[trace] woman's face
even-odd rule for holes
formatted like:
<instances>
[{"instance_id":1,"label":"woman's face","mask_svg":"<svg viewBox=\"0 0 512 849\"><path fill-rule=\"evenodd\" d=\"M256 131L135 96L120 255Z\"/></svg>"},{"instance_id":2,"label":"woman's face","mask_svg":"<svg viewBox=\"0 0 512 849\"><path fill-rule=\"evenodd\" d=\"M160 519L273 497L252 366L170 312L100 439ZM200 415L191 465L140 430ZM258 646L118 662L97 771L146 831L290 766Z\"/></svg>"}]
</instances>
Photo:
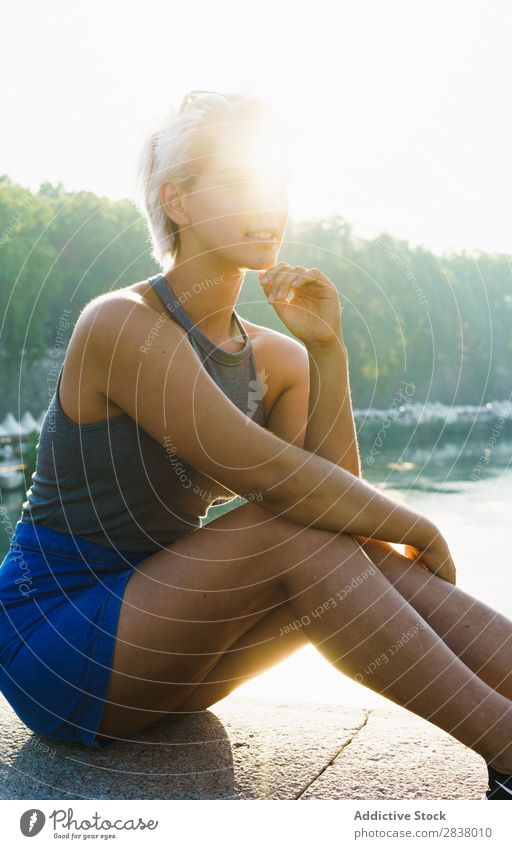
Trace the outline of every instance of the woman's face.
<instances>
[{"instance_id":1,"label":"woman's face","mask_svg":"<svg viewBox=\"0 0 512 849\"><path fill-rule=\"evenodd\" d=\"M182 233L182 249L188 256L190 251L206 253L243 270L268 268L275 264L286 226L288 215L288 185L290 177L290 167L284 150L260 133L246 129L216 132L214 151L203 160L204 164L185 199L185 203L191 226L187 226Z\"/></svg>"}]
</instances>

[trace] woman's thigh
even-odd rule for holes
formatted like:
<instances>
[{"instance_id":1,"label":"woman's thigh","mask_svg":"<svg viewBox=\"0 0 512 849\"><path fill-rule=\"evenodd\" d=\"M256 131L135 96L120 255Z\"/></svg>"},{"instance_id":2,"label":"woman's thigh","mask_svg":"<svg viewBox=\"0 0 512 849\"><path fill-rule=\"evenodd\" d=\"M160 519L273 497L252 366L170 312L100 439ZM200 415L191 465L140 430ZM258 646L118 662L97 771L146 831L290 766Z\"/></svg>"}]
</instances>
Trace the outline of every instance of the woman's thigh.
<instances>
[{"instance_id":1,"label":"woman's thigh","mask_svg":"<svg viewBox=\"0 0 512 849\"><path fill-rule=\"evenodd\" d=\"M220 700L225 698L246 682L286 659L301 648L310 643L303 630L297 623L297 617L290 603L284 604L265 616L226 651L208 674L176 708L172 715L177 720L188 713L206 710Z\"/></svg>"},{"instance_id":2,"label":"woman's thigh","mask_svg":"<svg viewBox=\"0 0 512 849\"><path fill-rule=\"evenodd\" d=\"M290 610L282 578L287 569L297 568L337 536L330 531L316 528L306 528L289 520L275 516L253 503L248 503L223 515L141 562L127 583L120 610L110 683L99 731L108 734L110 728L135 730L162 716L161 711L173 711L208 674L226 651L261 620L270 615L283 608L283 620L290 621Z\"/></svg>"},{"instance_id":3,"label":"woman's thigh","mask_svg":"<svg viewBox=\"0 0 512 849\"><path fill-rule=\"evenodd\" d=\"M171 708L169 697L164 696L162 704L154 705L152 710L135 709L126 704L122 706L107 702L98 729L98 736L121 737L134 733L160 720L175 721L190 713L203 711L230 694L247 681L285 659L308 642L301 629L292 630L288 627L296 618L291 605L284 603L265 615L222 653L216 656L215 663L201 681L181 687L181 695L186 694L182 699L174 695L172 700L175 705Z\"/></svg>"}]
</instances>

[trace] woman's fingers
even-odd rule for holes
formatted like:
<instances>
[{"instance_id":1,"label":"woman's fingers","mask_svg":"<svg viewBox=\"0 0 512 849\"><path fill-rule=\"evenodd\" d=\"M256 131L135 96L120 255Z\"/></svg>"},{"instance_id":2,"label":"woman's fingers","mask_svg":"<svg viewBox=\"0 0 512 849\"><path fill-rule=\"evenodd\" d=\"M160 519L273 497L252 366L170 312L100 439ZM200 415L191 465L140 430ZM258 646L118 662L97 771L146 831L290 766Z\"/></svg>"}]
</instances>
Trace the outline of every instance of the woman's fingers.
<instances>
[{"instance_id":1,"label":"woman's fingers","mask_svg":"<svg viewBox=\"0 0 512 849\"><path fill-rule=\"evenodd\" d=\"M296 278L296 274L293 272L280 272L273 276L271 280L263 284L264 290L268 300L274 301L277 300L284 300L288 295L292 281Z\"/></svg>"},{"instance_id":2,"label":"woman's fingers","mask_svg":"<svg viewBox=\"0 0 512 849\"><path fill-rule=\"evenodd\" d=\"M294 283L306 279L306 269L299 266L295 267L287 265L281 269L278 265L273 269L266 272L260 282L268 299L272 301L277 300L286 300Z\"/></svg>"},{"instance_id":3,"label":"woman's fingers","mask_svg":"<svg viewBox=\"0 0 512 849\"><path fill-rule=\"evenodd\" d=\"M407 544L405 550L414 553L419 552L418 558L425 564L428 569L452 584L456 584L456 569L446 540L440 530L434 523L423 521L416 530L413 540Z\"/></svg>"},{"instance_id":4,"label":"woman's fingers","mask_svg":"<svg viewBox=\"0 0 512 849\"><path fill-rule=\"evenodd\" d=\"M427 569L426 565L421 560L423 552L419 549L411 545L405 544L404 549L404 555L408 558L416 562L420 565L425 569Z\"/></svg>"},{"instance_id":5,"label":"woman's fingers","mask_svg":"<svg viewBox=\"0 0 512 849\"><path fill-rule=\"evenodd\" d=\"M456 570L452 559L447 549L438 549L433 551L428 550L422 554L422 559L428 569L448 582L455 585L456 581Z\"/></svg>"},{"instance_id":6,"label":"woman's fingers","mask_svg":"<svg viewBox=\"0 0 512 849\"><path fill-rule=\"evenodd\" d=\"M438 540L426 549L422 550L410 545L405 545L405 556L452 584L456 585L456 569L446 542Z\"/></svg>"},{"instance_id":7,"label":"woman's fingers","mask_svg":"<svg viewBox=\"0 0 512 849\"><path fill-rule=\"evenodd\" d=\"M456 581L456 569L447 543L443 536L440 533L434 544L435 548L435 554L434 556L439 565L437 574L438 574L446 580L455 585Z\"/></svg>"}]
</instances>

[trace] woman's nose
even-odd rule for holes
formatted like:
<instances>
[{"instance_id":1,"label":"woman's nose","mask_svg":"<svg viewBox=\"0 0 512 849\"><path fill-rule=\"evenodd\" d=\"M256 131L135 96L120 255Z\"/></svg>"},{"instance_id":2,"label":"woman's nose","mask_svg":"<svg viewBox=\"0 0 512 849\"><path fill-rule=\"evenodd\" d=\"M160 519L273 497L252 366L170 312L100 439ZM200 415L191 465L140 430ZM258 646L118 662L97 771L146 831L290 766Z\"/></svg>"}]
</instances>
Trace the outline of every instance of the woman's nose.
<instances>
[{"instance_id":1,"label":"woman's nose","mask_svg":"<svg viewBox=\"0 0 512 849\"><path fill-rule=\"evenodd\" d=\"M253 201L256 207L279 214L287 211L288 205L288 191L281 181L269 178L267 179L263 178L255 188Z\"/></svg>"}]
</instances>

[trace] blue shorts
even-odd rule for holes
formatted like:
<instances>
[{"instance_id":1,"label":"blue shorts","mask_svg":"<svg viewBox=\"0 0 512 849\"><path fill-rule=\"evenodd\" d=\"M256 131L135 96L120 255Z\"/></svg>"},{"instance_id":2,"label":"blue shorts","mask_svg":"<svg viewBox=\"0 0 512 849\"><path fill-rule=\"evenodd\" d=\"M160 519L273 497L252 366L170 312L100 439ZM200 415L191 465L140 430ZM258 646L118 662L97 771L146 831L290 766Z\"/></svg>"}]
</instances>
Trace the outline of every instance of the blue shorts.
<instances>
[{"instance_id":1,"label":"blue shorts","mask_svg":"<svg viewBox=\"0 0 512 849\"><path fill-rule=\"evenodd\" d=\"M7 554L0 566L0 690L22 722L33 731L54 740L66 742L80 742L92 748L102 749L116 741L112 739L99 740L95 738L109 684L120 609L125 588L138 563L153 554L155 550L144 552L117 551L73 535L63 534L44 526L20 521L16 525Z\"/></svg>"}]
</instances>

